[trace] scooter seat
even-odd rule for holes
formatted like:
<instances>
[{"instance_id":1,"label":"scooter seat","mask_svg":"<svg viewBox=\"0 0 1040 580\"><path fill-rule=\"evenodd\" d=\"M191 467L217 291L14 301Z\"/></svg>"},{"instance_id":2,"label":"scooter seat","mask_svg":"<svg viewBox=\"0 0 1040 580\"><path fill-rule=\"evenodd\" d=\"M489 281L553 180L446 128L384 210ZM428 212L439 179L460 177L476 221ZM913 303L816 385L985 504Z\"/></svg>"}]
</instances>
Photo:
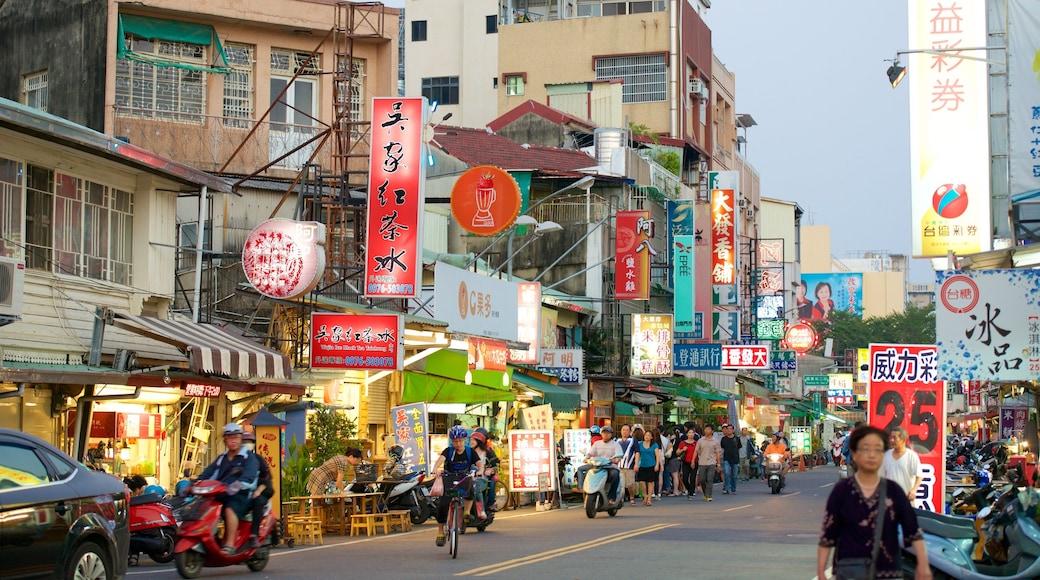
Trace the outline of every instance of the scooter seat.
<instances>
[{"instance_id":1,"label":"scooter seat","mask_svg":"<svg viewBox=\"0 0 1040 580\"><path fill-rule=\"evenodd\" d=\"M152 503L157 503L162 501L164 497L157 493L151 493L147 494L143 494L139 496L131 497L128 505L133 506Z\"/></svg>"},{"instance_id":2,"label":"scooter seat","mask_svg":"<svg viewBox=\"0 0 1040 580\"><path fill-rule=\"evenodd\" d=\"M965 518L935 513L923 510L915 510L919 526L924 532L950 539L978 539L978 533L975 528L973 520Z\"/></svg>"}]
</instances>

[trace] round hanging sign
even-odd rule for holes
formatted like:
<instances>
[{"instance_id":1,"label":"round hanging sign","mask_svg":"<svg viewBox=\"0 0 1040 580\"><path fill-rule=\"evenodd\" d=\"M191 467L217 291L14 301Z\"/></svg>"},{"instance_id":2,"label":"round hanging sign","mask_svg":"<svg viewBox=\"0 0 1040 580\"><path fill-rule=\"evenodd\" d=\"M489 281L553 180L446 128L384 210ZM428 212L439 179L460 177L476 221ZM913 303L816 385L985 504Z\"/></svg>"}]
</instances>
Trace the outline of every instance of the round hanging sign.
<instances>
[{"instance_id":1,"label":"round hanging sign","mask_svg":"<svg viewBox=\"0 0 1040 580\"><path fill-rule=\"evenodd\" d=\"M459 177L452 189L450 205L453 217L462 229L475 235L490 236L503 232L513 224L520 212L522 201L519 185L509 173L497 167L484 165L471 168Z\"/></svg>"},{"instance_id":2,"label":"round hanging sign","mask_svg":"<svg viewBox=\"0 0 1040 580\"><path fill-rule=\"evenodd\" d=\"M325 269L325 245L326 233L324 224L317 222L305 222L276 218L261 223L250 233L243 248L242 263L247 280L264 296L277 299L293 298L307 293L317 285Z\"/></svg>"},{"instance_id":3,"label":"round hanging sign","mask_svg":"<svg viewBox=\"0 0 1040 580\"><path fill-rule=\"evenodd\" d=\"M788 327L784 337L784 341L790 349L795 351L800 354L804 354L816 346L818 338L817 334L808 323L800 322Z\"/></svg>"}]
</instances>

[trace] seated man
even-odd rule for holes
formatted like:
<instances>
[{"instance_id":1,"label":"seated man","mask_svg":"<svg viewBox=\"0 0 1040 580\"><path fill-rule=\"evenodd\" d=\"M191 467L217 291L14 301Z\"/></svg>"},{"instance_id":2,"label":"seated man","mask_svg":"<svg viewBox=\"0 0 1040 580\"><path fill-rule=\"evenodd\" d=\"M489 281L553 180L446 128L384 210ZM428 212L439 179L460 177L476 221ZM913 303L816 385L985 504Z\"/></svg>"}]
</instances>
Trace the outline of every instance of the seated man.
<instances>
[{"instance_id":1,"label":"seated man","mask_svg":"<svg viewBox=\"0 0 1040 580\"><path fill-rule=\"evenodd\" d=\"M224 443L228 449L200 474L199 480L216 479L228 486L227 495L221 500L224 506L225 531L223 551L226 555L235 553L234 542L240 518L244 516L252 504L252 491L256 488L259 469L257 458L242 446L243 427L234 423L229 423L223 429Z\"/></svg>"},{"instance_id":2,"label":"seated man","mask_svg":"<svg viewBox=\"0 0 1040 580\"><path fill-rule=\"evenodd\" d=\"M791 455L787 447L784 443L782 437L783 433L778 431L773 433L773 439L771 443L766 446L764 453L767 457L771 454L779 454L783 455L783 469L781 477L785 478L790 468L790 463Z\"/></svg>"},{"instance_id":3,"label":"seated man","mask_svg":"<svg viewBox=\"0 0 1040 580\"><path fill-rule=\"evenodd\" d=\"M586 458L599 457L609 459L615 466L620 462L623 452L620 445L613 438L613 428L608 425L601 428L601 433L602 439L594 443L586 455ZM620 474L619 469L607 469L607 478L608 500L611 504L617 503L616 489Z\"/></svg>"}]
</instances>

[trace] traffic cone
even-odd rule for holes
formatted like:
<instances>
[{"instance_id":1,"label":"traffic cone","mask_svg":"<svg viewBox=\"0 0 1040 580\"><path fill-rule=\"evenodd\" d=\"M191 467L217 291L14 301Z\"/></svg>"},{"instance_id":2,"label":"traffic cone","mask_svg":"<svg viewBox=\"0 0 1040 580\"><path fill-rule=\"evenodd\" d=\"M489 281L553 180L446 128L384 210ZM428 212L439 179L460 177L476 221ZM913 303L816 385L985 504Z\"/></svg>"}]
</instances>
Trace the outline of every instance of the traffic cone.
<instances>
[{"instance_id":1,"label":"traffic cone","mask_svg":"<svg viewBox=\"0 0 1040 580\"><path fill-rule=\"evenodd\" d=\"M798 471L805 471L806 469L804 457L804 455L800 455L799 458L799 462Z\"/></svg>"}]
</instances>

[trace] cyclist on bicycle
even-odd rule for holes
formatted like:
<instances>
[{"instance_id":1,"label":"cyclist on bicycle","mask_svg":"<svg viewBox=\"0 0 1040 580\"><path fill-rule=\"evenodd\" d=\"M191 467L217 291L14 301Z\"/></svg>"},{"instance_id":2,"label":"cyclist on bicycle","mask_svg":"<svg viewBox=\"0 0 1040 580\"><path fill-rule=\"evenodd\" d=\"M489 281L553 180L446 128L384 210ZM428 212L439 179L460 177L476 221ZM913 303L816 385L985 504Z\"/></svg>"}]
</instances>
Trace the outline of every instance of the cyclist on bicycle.
<instances>
[{"instance_id":1,"label":"cyclist on bicycle","mask_svg":"<svg viewBox=\"0 0 1040 580\"><path fill-rule=\"evenodd\" d=\"M478 454L471 448L467 446L468 433L466 429L460 425L454 425L448 432L448 436L451 441L451 446L447 448L441 453L436 462L433 471L437 477L445 476L444 487L444 494L439 498L436 519L438 526L438 533L436 539L436 545L442 547L446 544L445 527L451 498L449 492L456 482L469 474L474 469L478 472L483 472L483 462ZM466 497L464 513L468 515L472 505L472 499L468 497L468 492L472 487L472 481L468 478L459 488L459 493Z\"/></svg>"}]
</instances>

